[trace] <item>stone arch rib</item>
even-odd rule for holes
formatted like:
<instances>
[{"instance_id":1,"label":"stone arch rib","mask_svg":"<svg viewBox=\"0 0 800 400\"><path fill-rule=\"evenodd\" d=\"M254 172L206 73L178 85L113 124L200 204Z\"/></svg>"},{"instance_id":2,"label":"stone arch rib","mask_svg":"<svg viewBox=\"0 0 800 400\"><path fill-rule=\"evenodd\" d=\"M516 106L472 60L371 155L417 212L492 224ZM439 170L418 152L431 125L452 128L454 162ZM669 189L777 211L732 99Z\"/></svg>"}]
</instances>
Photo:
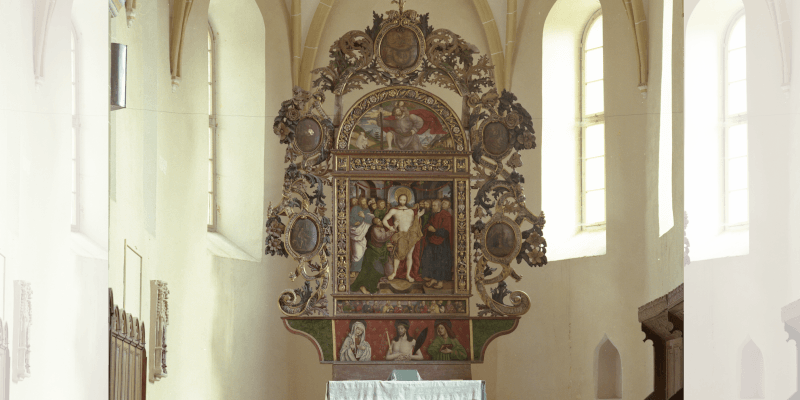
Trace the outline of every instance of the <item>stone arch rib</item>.
<instances>
[{"instance_id":1,"label":"stone arch rib","mask_svg":"<svg viewBox=\"0 0 800 400\"><path fill-rule=\"evenodd\" d=\"M788 91L791 79L792 43L792 34L790 17L786 5L785 0L766 0L770 13L772 21L777 31L782 64L782 90Z\"/></svg>"},{"instance_id":2,"label":"stone arch rib","mask_svg":"<svg viewBox=\"0 0 800 400\"><path fill-rule=\"evenodd\" d=\"M311 72L314 68L314 63L317 55L319 43L335 0L321 0L317 7L307 34L300 67L300 72L298 82L301 87L307 90L311 89Z\"/></svg>"},{"instance_id":3,"label":"stone arch rib","mask_svg":"<svg viewBox=\"0 0 800 400\"><path fill-rule=\"evenodd\" d=\"M639 78L639 89L643 95L646 94L648 81L649 62L648 57L648 48L649 44L648 31L648 26L643 4L643 0L623 0L624 5L634 34L634 38L638 56Z\"/></svg>"},{"instance_id":4,"label":"stone arch rib","mask_svg":"<svg viewBox=\"0 0 800 400\"><path fill-rule=\"evenodd\" d=\"M473 3L483 26L486 37L489 44L490 55L494 66L494 78L498 90L507 89L507 82L505 82L505 64L503 48L503 44L501 40L495 18L487 0L473 0Z\"/></svg>"}]
</instances>

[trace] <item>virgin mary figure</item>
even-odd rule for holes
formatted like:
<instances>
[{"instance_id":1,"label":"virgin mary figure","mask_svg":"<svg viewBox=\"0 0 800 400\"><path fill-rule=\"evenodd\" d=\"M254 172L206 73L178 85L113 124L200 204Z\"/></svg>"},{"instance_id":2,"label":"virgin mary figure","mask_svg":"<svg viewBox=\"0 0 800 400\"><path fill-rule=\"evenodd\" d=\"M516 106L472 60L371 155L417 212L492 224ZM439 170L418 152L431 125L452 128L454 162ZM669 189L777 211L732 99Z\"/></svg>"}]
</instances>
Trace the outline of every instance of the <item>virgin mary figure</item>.
<instances>
[{"instance_id":1,"label":"virgin mary figure","mask_svg":"<svg viewBox=\"0 0 800 400\"><path fill-rule=\"evenodd\" d=\"M345 338L340 349L340 361L371 361L371 348L369 344L365 339L366 332L365 323L359 320L353 320L350 325L350 332Z\"/></svg>"}]
</instances>

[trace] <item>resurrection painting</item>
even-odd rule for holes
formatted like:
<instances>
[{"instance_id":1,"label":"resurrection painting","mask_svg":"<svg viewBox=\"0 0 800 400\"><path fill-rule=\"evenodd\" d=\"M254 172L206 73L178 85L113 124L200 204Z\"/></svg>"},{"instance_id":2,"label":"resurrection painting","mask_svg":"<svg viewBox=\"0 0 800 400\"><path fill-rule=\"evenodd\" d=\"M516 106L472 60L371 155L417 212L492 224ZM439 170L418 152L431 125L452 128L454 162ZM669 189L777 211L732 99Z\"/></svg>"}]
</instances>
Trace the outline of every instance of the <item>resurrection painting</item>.
<instances>
[{"instance_id":1,"label":"resurrection painting","mask_svg":"<svg viewBox=\"0 0 800 400\"><path fill-rule=\"evenodd\" d=\"M452 181L421 181L359 180L350 182L349 226L350 258L350 292L369 294L380 293L404 293L453 294L453 281L454 258L453 254L454 230L452 203Z\"/></svg>"},{"instance_id":2,"label":"resurrection painting","mask_svg":"<svg viewBox=\"0 0 800 400\"><path fill-rule=\"evenodd\" d=\"M380 103L364 113L353 130L349 141L351 150L396 150L419 151L453 150L453 141L450 135L444 128L445 124L434 111L422 104L406 100L399 100Z\"/></svg>"},{"instance_id":3,"label":"resurrection painting","mask_svg":"<svg viewBox=\"0 0 800 400\"><path fill-rule=\"evenodd\" d=\"M471 360L469 320L432 319L422 320L397 319L371 320L361 319L357 320L335 320L335 337L334 339L338 361L466 361Z\"/></svg>"}]
</instances>

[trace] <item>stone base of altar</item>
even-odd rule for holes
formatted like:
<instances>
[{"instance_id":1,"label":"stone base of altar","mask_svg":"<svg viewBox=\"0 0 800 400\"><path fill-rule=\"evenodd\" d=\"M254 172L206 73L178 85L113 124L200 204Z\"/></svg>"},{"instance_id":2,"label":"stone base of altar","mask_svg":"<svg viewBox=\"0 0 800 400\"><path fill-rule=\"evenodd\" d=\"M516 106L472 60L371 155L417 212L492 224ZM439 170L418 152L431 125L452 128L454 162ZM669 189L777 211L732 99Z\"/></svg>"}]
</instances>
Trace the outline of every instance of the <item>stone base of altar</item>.
<instances>
[{"instance_id":1,"label":"stone base of altar","mask_svg":"<svg viewBox=\"0 0 800 400\"><path fill-rule=\"evenodd\" d=\"M420 376L424 380L472 380L471 364L467 362L462 363L426 361L421 363L410 362L406 363L371 363L367 364L355 362L351 363L337 363L333 365L333 369L332 380L336 381L351 380L387 380L393 370L417 370Z\"/></svg>"}]
</instances>

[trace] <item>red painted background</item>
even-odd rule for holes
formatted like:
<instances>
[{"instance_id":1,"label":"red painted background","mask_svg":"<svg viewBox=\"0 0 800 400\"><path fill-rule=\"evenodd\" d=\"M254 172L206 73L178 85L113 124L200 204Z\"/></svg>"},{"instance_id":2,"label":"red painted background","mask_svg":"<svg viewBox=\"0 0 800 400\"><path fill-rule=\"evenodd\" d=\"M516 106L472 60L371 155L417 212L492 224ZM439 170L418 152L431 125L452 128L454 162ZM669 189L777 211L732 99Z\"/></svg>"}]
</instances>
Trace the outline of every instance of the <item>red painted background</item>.
<instances>
[{"instance_id":1,"label":"red painted background","mask_svg":"<svg viewBox=\"0 0 800 400\"><path fill-rule=\"evenodd\" d=\"M366 341L370 344L372 357L372 361L384 361L388 348L386 333L388 331L390 339L394 339L396 332L394 325L395 320L366 320ZM437 334L434 329L434 320L430 318L425 320L410 320L409 339L415 339L425 327L429 328L426 339L421 348L421 352L425 361L431 359L426 350ZM451 320L453 333L467 352L467 360L471 360L471 355L469 331L469 320ZM334 320L336 335L334 340L337 362L339 359L339 350L349 332L350 320Z\"/></svg>"}]
</instances>

